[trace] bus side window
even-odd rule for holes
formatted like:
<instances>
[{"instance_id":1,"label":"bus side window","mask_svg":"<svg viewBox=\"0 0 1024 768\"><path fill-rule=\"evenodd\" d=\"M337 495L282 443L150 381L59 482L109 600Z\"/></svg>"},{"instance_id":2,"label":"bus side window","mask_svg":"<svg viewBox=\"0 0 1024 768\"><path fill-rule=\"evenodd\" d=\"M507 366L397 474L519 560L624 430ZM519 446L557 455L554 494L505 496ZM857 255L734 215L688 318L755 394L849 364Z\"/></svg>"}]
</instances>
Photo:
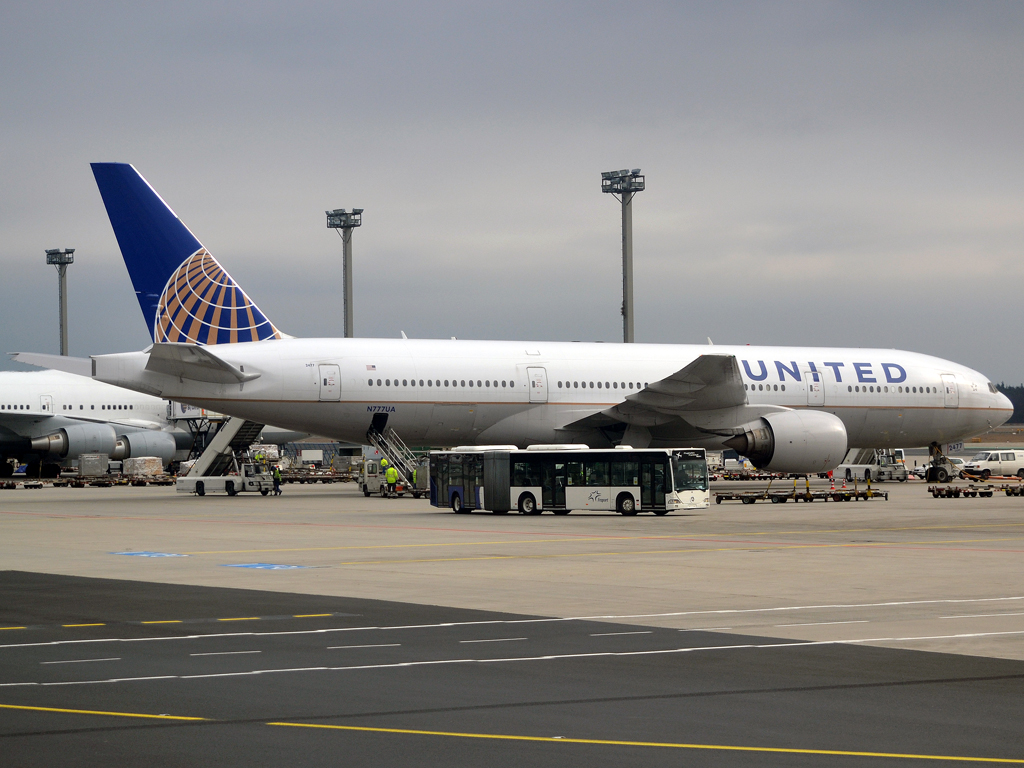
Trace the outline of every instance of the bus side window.
<instances>
[{"instance_id":1,"label":"bus side window","mask_svg":"<svg viewBox=\"0 0 1024 768\"><path fill-rule=\"evenodd\" d=\"M529 464L526 462L515 462L514 467L512 485L518 487L524 487L529 485L528 480Z\"/></svg>"},{"instance_id":2,"label":"bus side window","mask_svg":"<svg viewBox=\"0 0 1024 768\"><path fill-rule=\"evenodd\" d=\"M566 464L567 472L567 486L583 486L583 466L582 462L569 462Z\"/></svg>"},{"instance_id":3,"label":"bus side window","mask_svg":"<svg viewBox=\"0 0 1024 768\"><path fill-rule=\"evenodd\" d=\"M607 461L588 461L586 464L586 486L607 486L609 483L609 473L608 469L609 465Z\"/></svg>"},{"instance_id":4,"label":"bus side window","mask_svg":"<svg viewBox=\"0 0 1024 768\"><path fill-rule=\"evenodd\" d=\"M617 487L634 486L638 484L639 466L637 462L614 461L611 465L611 486Z\"/></svg>"}]
</instances>

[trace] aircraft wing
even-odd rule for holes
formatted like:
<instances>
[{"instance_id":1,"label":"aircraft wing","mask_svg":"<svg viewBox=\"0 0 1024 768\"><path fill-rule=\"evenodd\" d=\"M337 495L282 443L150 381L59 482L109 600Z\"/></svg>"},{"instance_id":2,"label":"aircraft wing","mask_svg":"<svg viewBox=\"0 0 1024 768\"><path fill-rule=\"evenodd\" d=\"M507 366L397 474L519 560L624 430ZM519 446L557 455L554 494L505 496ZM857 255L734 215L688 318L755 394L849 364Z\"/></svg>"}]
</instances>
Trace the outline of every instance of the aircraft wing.
<instances>
[{"instance_id":1,"label":"aircraft wing","mask_svg":"<svg viewBox=\"0 0 1024 768\"><path fill-rule=\"evenodd\" d=\"M20 352L11 354L14 361L43 368L62 371L82 376L88 377L92 376L92 362L90 358L82 358L40 353L30 353Z\"/></svg>"},{"instance_id":2,"label":"aircraft wing","mask_svg":"<svg viewBox=\"0 0 1024 768\"><path fill-rule=\"evenodd\" d=\"M648 411L676 415L682 415L695 411L717 410L745 405L747 401L737 360L734 355L702 355L690 364L673 374L659 381L651 383L641 391L627 396L626 402L613 407L623 413Z\"/></svg>"},{"instance_id":3,"label":"aircraft wing","mask_svg":"<svg viewBox=\"0 0 1024 768\"><path fill-rule=\"evenodd\" d=\"M146 369L151 371L181 378L214 383L242 383L259 378L260 373L246 373L213 354L206 347L187 343L155 343L150 348Z\"/></svg>"},{"instance_id":4,"label":"aircraft wing","mask_svg":"<svg viewBox=\"0 0 1024 768\"><path fill-rule=\"evenodd\" d=\"M749 406L739 369L737 358L733 355L706 354L701 356L680 370L659 381L650 383L643 390L627 396L623 402L563 427L569 429L608 427L615 422L650 428L682 420L703 432L726 433L731 434L738 426L761 416L765 413L787 409L779 406L763 405Z\"/></svg>"}]
</instances>

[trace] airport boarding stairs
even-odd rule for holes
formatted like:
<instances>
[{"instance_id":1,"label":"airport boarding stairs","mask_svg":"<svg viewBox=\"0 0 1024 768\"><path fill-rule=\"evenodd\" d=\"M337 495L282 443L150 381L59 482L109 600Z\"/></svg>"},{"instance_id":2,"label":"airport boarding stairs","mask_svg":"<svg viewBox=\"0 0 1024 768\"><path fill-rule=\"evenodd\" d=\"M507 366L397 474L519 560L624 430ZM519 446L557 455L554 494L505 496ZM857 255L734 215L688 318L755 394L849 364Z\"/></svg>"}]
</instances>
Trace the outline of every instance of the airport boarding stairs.
<instances>
[{"instance_id":1,"label":"airport boarding stairs","mask_svg":"<svg viewBox=\"0 0 1024 768\"><path fill-rule=\"evenodd\" d=\"M413 471L422 464L422 457L408 447L398 435L393 428L387 427L382 431L373 426L367 431L367 439L371 445L378 449L391 465L395 467L403 483L412 484Z\"/></svg>"},{"instance_id":2,"label":"airport boarding stairs","mask_svg":"<svg viewBox=\"0 0 1024 768\"><path fill-rule=\"evenodd\" d=\"M846 464L863 465L874 464L876 460L876 449L872 448L864 448L860 449L850 449L845 459L842 463Z\"/></svg>"},{"instance_id":3,"label":"airport boarding stairs","mask_svg":"<svg viewBox=\"0 0 1024 768\"><path fill-rule=\"evenodd\" d=\"M257 441L265 425L235 417L231 417L224 422L190 470L187 476L218 476L226 474L233 468L237 469L235 455L245 450L253 443Z\"/></svg>"}]
</instances>

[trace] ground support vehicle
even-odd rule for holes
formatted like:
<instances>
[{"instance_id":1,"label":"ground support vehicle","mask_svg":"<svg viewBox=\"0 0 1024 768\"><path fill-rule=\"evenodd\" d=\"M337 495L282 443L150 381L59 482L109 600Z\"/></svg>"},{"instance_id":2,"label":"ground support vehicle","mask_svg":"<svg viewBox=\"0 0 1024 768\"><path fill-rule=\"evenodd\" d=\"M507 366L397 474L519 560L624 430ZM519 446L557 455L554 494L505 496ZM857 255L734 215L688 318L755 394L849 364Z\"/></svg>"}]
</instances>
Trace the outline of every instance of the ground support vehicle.
<instances>
[{"instance_id":1,"label":"ground support vehicle","mask_svg":"<svg viewBox=\"0 0 1024 768\"><path fill-rule=\"evenodd\" d=\"M177 478L175 485L177 493L193 493L200 496L215 492L223 492L230 496L243 492L258 492L265 496L273 489L273 478L264 465L250 464L242 464L240 468L241 474L214 476L186 476Z\"/></svg>"},{"instance_id":2,"label":"ground support vehicle","mask_svg":"<svg viewBox=\"0 0 1024 768\"><path fill-rule=\"evenodd\" d=\"M760 500L766 500L772 503L784 503L791 500L796 502L831 501L865 501L873 499L888 500L888 492L874 490L867 488L863 489L831 490L791 491L755 491L733 492L716 492L715 497L716 504L720 504L724 501L739 501L745 504L753 504Z\"/></svg>"},{"instance_id":3,"label":"ground support vehicle","mask_svg":"<svg viewBox=\"0 0 1024 768\"><path fill-rule=\"evenodd\" d=\"M387 498L387 484L385 480L385 474L386 468L382 468L377 460L365 460L362 465L359 480L360 487L366 497L373 495L379 495ZM408 490L405 484L400 479L396 486L395 495L402 497ZM413 495L418 498L418 494Z\"/></svg>"},{"instance_id":4,"label":"ground support vehicle","mask_svg":"<svg viewBox=\"0 0 1024 768\"><path fill-rule=\"evenodd\" d=\"M573 510L590 511L614 511L627 517L649 511L657 515L709 506L707 463L703 449L591 449L584 445L538 445L522 450L512 446L471 446L430 453L430 498L432 506L448 508L459 514L478 509L500 514L516 509L522 514L533 515L546 511L562 516Z\"/></svg>"},{"instance_id":5,"label":"ground support vehicle","mask_svg":"<svg viewBox=\"0 0 1024 768\"><path fill-rule=\"evenodd\" d=\"M995 493L1001 492L1008 496L1024 496L1024 483L1014 476L1006 479L1017 482L1005 482L996 484L985 482L981 484L970 483L966 485L939 485L929 486L927 490L931 493L934 498L954 498L993 497Z\"/></svg>"},{"instance_id":6,"label":"ground support vehicle","mask_svg":"<svg viewBox=\"0 0 1024 768\"><path fill-rule=\"evenodd\" d=\"M889 480L905 482L910 474L902 460L891 450L852 449L848 454L845 461L833 471L833 477L844 478L848 481L856 479L861 480L870 480L878 482Z\"/></svg>"},{"instance_id":7,"label":"ground support vehicle","mask_svg":"<svg viewBox=\"0 0 1024 768\"><path fill-rule=\"evenodd\" d=\"M968 462L962 468L964 475L986 480L991 477L1005 477L1014 476L1024 479L1024 450L1002 448L998 450L987 450L979 452Z\"/></svg>"}]
</instances>

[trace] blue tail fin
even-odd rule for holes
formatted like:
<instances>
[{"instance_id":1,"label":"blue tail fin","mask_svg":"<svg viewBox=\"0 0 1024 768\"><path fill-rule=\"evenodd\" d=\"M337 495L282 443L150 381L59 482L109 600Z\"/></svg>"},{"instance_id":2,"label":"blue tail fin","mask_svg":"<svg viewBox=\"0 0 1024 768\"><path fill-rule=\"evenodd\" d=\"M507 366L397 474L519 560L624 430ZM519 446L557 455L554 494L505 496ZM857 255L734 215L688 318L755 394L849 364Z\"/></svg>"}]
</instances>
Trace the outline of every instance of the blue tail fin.
<instances>
[{"instance_id":1,"label":"blue tail fin","mask_svg":"<svg viewBox=\"0 0 1024 768\"><path fill-rule=\"evenodd\" d=\"M127 163L92 163L93 172L154 342L188 342L206 345L254 341L282 337L280 333L137 171Z\"/></svg>"}]
</instances>

